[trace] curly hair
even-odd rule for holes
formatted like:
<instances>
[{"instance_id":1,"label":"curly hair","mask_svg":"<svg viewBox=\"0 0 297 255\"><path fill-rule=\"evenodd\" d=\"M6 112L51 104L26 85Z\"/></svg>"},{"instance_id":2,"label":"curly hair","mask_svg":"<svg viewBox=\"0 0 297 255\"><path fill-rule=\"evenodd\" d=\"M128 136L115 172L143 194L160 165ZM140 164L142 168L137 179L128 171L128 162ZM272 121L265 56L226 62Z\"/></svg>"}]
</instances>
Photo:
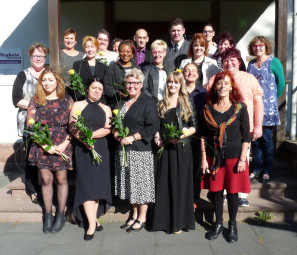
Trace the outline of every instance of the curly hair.
<instances>
[{"instance_id":1,"label":"curly hair","mask_svg":"<svg viewBox=\"0 0 297 255\"><path fill-rule=\"evenodd\" d=\"M183 75L179 72L175 71L168 75L166 82L164 98L159 103L158 109L160 118L164 119L164 116L167 111L171 108L170 104L168 86L168 82L173 81L179 83L181 86L179 92L179 96L178 101L180 105L181 112L180 113L180 117L186 122L188 122L189 118L193 112L186 87L185 81Z\"/></svg>"},{"instance_id":2,"label":"curly hair","mask_svg":"<svg viewBox=\"0 0 297 255\"><path fill-rule=\"evenodd\" d=\"M129 40L125 40L120 43L118 48L120 53L120 49L122 45L126 45L130 47L131 48L134 60L136 60L136 53L137 51L135 45L133 41L128 39Z\"/></svg>"},{"instance_id":3,"label":"curly hair","mask_svg":"<svg viewBox=\"0 0 297 255\"><path fill-rule=\"evenodd\" d=\"M233 35L229 32L226 31L222 32L222 33L218 35L217 40L217 41L219 45L220 41L223 41L228 40L230 44L231 47L236 46L236 44L234 40Z\"/></svg>"},{"instance_id":4,"label":"curly hair","mask_svg":"<svg viewBox=\"0 0 297 255\"><path fill-rule=\"evenodd\" d=\"M212 106L213 105L218 101L218 96L215 89L217 83L222 80L227 76L229 77L231 82L232 90L230 91L229 98L233 104L236 103L242 102L243 100L241 93L236 85L234 78L232 73L228 71L224 71L217 74L216 75L213 84L211 88L207 94L206 99L207 104Z\"/></svg>"},{"instance_id":5,"label":"curly hair","mask_svg":"<svg viewBox=\"0 0 297 255\"><path fill-rule=\"evenodd\" d=\"M253 51L253 46L258 42L260 42L264 44L265 46L265 52L267 55L271 55L272 54L273 44L269 39L263 36L255 36L250 42L248 46L248 51L249 55L254 56L255 56L254 52Z\"/></svg>"},{"instance_id":6,"label":"curly hair","mask_svg":"<svg viewBox=\"0 0 297 255\"><path fill-rule=\"evenodd\" d=\"M57 97L61 99L64 99L65 93L65 83L63 78L61 74L57 69L50 67L46 67L44 71L41 74L38 80L38 82L36 86L36 96L37 100L40 105L45 105L46 103L46 93L44 89L42 84L42 80L45 74L52 73L55 78L57 83L57 87L56 89L57 93Z\"/></svg>"},{"instance_id":7,"label":"curly hair","mask_svg":"<svg viewBox=\"0 0 297 255\"><path fill-rule=\"evenodd\" d=\"M192 38L189 48L188 53L188 57L191 58L195 55L194 54L193 46L196 41L198 41L199 44L205 48L205 53L204 51L205 56L208 56L208 43L205 36L201 33L196 33Z\"/></svg>"}]
</instances>

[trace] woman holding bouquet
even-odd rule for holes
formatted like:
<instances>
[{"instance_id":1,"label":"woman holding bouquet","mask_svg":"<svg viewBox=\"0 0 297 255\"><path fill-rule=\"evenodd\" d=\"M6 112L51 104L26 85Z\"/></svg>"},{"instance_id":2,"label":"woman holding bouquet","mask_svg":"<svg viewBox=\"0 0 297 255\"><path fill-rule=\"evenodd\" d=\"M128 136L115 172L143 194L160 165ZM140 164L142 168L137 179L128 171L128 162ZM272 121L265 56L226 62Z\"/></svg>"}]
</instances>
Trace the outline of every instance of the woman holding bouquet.
<instances>
[{"instance_id":1,"label":"woman holding bouquet","mask_svg":"<svg viewBox=\"0 0 297 255\"><path fill-rule=\"evenodd\" d=\"M109 164L109 155L106 136L111 133L111 125L110 120L112 115L109 107L103 104L100 100L104 89L102 80L98 77L94 77L87 82L87 99L74 103L70 116L70 123L71 131L77 140L75 148L75 159L77 172L75 197L73 211L79 222L83 224L87 229L84 236L84 240L91 240L96 231L102 231L103 227L97 222L99 204L112 203ZM81 140L82 135L75 125L76 118L81 115L84 119L86 126L93 131L92 138L96 140L95 144L91 146ZM92 157L91 150L93 147L102 159L101 163L96 163Z\"/></svg>"},{"instance_id":2,"label":"woman holding bouquet","mask_svg":"<svg viewBox=\"0 0 297 255\"><path fill-rule=\"evenodd\" d=\"M96 58L99 47L99 44L96 38L92 36L85 36L83 39L82 45L85 52L86 56L84 59L74 62L73 67L73 68L77 74L78 73L82 78L84 84L86 84L88 80L89 79L90 79L94 76L99 77L101 80L104 77L106 69L106 65L102 63L98 60ZM74 91L73 90L69 91L74 101L82 100L84 99L84 95L83 97L78 91Z\"/></svg>"},{"instance_id":3,"label":"woman holding bouquet","mask_svg":"<svg viewBox=\"0 0 297 255\"><path fill-rule=\"evenodd\" d=\"M52 68L48 67L40 75L36 89L36 96L31 98L28 108L27 124L29 128L33 121L37 122L41 121L42 125L48 125L53 144L48 151L48 145L41 145L34 141L29 154L29 161L31 165L36 165L40 171L42 182L42 194L45 210L43 230L44 233L55 233L60 231L65 223L64 211L68 194L67 169L72 166L71 156L72 156L71 136L68 131L68 122L70 110L74 101L69 96L65 95L65 86L61 74ZM53 226L52 204L53 196L53 184L54 176L57 184L58 206L56 213L56 219ZM63 153L70 158L64 160L60 155Z\"/></svg>"},{"instance_id":4,"label":"woman holding bouquet","mask_svg":"<svg viewBox=\"0 0 297 255\"><path fill-rule=\"evenodd\" d=\"M115 159L115 195L123 200L128 199L131 204L133 209L132 216L121 228L128 232L138 232L145 226L148 203L155 203L154 166L154 159L152 149L152 143L159 126L159 119L157 109L157 101L141 91L143 84L144 76L141 70L134 68L125 75L126 86L129 96L120 106L119 113L121 117L123 126L129 129L128 135L123 138L117 129L113 127L113 133L115 138L121 146L119 149ZM126 161L123 152L126 151ZM124 145L124 151L122 148Z\"/></svg>"},{"instance_id":5,"label":"woman holding bouquet","mask_svg":"<svg viewBox=\"0 0 297 255\"><path fill-rule=\"evenodd\" d=\"M226 189L228 201L229 221L229 225L227 237L227 242L233 242L238 241L236 221L236 217L239 203L238 192L249 193L251 190L249 178L249 171L247 159L247 152L250 140L250 134L249 117L246 105L242 101L242 96L234 81L232 74L227 71L216 74L212 88L208 92L207 103L203 111L203 121L201 127L201 151L202 157L201 168L203 173L201 184L201 188L206 188L213 193L213 201L216 219L213 229L206 233L205 237L209 240L216 239L223 230L223 205L224 201L223 190Z\"/></svg>"},{"instance_id":6,"label":"woman holding bouquet","mask_svg":"<svg viewBox=\"0 0 297 255\"><path fill-rule=\"evenodd\" d=\"M161 130L155 136L154 141L158 147L165 146L158 163L158 167L156 179L156 202L152 209L152 216L151 229L157 231L162 230L171 233L181 233L182 230L195 229L195 224L193 210L193 165L191 145L189 136L195 134L197 127L197 123L196 114L193 108L186 89L186 85L183 76L180 72L172 72L167 78L164 98L159 104L159 115L161 119ZM172 139L166 137L167 131L164 124L173 124L179 131L186 130L178 138Z\"/></svg>"}]
</instances>

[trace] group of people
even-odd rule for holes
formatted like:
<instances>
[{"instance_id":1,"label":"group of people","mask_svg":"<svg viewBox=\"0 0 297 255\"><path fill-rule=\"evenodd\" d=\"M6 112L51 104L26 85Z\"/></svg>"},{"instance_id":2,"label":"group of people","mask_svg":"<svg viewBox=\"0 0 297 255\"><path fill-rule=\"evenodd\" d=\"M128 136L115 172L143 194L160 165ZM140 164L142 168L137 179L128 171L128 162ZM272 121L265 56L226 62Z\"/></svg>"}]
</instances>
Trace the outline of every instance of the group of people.
<instances>
[{"instance_id":1,"label":"group of people","mask_svg":"<svg viewBox=\"0 0 297 255\"><path fill-rule=\"evenodd\" d=\"M282 66L279 60L272 56L272 43L263 36L256 36L248 46L249 53L256 58L249 63L247 70L231 34L225 31L219 36L218 45L214 41L214 28L208 23L201 33L193 34L191 42L184 39L185 29L182 20L178 18L171 22L169 32L171 39L168 43L159 39L152 42L149 50L146 46L149 40L147 30L137 29L133 40L114 39L113 51L108 50L110 39L109 32L102 28L96 37L84 36L82 44L86 54L76 51L77 35L73 29L67 29L63 34L65 48L61 50L63 74L59 73L55 68L44 66L48 48L41 44L33 44L29 50L31 66L18 74L13 87L12 97L14 105L19 108L18 117L18 132L28 142L28 161L25 172L27 187L34 203L40 201L38 195L42 194L44 209L43 233L55 233L61 230L65 222L64 213L68 194L67 169L73 169L76 173L76 187L73 210L79 224L86 229L83 239L91 240L96 232L104 230L97 219L112 203L113 195L131 203L131 214L121 228L129 233L139 231L145 227L152 231L165 231L172 234L195 229L194 210L198 206L201 188L208 189L215 212L216 220L212 229L205 234L208 240L216 239L223 229L223 212L224 196L228 201L229 221L227 241L234 242L238 240L236 217L240 202L248 203L246 198L251 189L250 182L256 179L266 182L270 180L274 151L272 137L273 127L280 124L276 99L282 94L285 84ZM33 142L28 131L32 126L31 119L49 127L53 145L49 146ZM67 70L73 69L80 75L86 87L85 96L72 88ZM83 134L76 125L78 116L82 116L86 124L92 131L92 138L96 142L92 146L83 139ZM56 178L58 203L55 220L52 213L53 189L53 179ZM101 158L101 163L95 164L92 158L91 150L96 150ZM253 163L249 173L249 149L252 141ZM42 178L41 193L38 189L37 170ZM121 119L121 125L115 123L115 118ZM64 161L62 153L70 158Z\"/></svg>"}]
</instances>

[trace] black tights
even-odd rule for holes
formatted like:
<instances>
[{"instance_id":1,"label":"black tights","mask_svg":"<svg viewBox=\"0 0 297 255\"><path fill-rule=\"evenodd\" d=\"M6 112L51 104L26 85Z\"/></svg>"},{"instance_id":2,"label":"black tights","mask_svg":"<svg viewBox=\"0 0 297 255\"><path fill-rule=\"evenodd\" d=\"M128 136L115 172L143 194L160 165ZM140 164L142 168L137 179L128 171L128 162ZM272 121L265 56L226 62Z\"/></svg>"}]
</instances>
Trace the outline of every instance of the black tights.
<instances>
[{"instance_id":1,"label":"black tights","mask_svg":"<svg viewBox=\"0 0 297 255\"><path fill-rule=\"evenodd\" d=\"M212 192L213 194L214 208L215 210L216 220L219 224L220 223L223 221L223 202L224 204L223 189L222 191L214 192ZM231 222L235 222L238 210L239 201L238 198L238 193L230 194L232 193L227 193L228 204L229 220Z\"/></svg>"}]
</instances>

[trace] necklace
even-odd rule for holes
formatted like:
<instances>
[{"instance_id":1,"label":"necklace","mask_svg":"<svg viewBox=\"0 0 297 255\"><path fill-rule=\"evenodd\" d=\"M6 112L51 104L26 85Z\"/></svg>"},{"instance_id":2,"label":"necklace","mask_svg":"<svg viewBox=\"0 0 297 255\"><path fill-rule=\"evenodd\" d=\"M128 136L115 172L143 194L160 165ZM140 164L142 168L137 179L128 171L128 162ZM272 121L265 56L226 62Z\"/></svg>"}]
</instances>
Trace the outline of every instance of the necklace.
<instances>
[{"instance_id":1,"label":"necklace","mask_svg":"<svg viewBox=\"0 0 297 255\"><path fill-rule=\"evenodd\" d=\"M221 109L219 111L222 115L225 111L225 109L229 108L229 104L225 104L227 105L222 105L224 106L220 107ZM218 106L219 108L219 105Z\"/></svg>"}]
</instances>

